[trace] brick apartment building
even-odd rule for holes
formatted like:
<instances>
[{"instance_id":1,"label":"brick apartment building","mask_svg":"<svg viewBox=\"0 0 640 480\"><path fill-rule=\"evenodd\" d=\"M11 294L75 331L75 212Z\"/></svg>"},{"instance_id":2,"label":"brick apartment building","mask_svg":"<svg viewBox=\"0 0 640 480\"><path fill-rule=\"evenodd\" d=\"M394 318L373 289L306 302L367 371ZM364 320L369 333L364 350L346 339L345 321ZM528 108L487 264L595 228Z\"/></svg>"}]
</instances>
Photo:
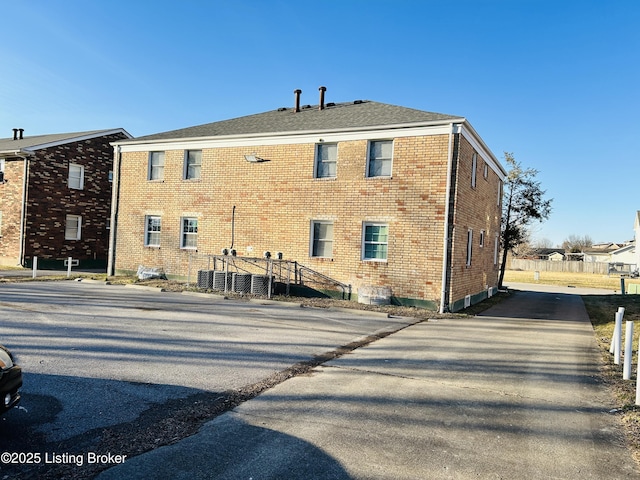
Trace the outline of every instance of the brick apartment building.
<instances>
[{"instance_id":1,"label":"brick apartment building","mask_svg":"<svg viewBox=\"0 0 640 480\"><path fill-rule=\"evenodd\" d=\"M23 129L14 129L12 137L0 139L0 264L32 266L34 257L38 257L38 266L44 268L63 268L65 259L72 257L83 267L105 267L107 263L113 162L113 149L110 143L132 137L122 129L31 136L25 135Z\"/></svg>"},{"instance_id":2,"label":"brick apartment building","mask_svg":"<svg viewBox=\"0 0 640 480\"><path fill-rule=\"evenodd\" d=\"M502 185L506 172L466 119L369 101L324 103L325 88L321 87L318 105L301 105L301 92L296 89L292 107L133 139L115 142L115 175L112 241L109 274L134 272L139 265L163 268L167 275L186 276L195 254L218 254L233 243L238 257L261 257L264 252L282 252L282 256L353 287L354 294L364 287L389 287L393 302L455 311L488 297L498 283L498 244Z\"/></svg>"}]
</instances>

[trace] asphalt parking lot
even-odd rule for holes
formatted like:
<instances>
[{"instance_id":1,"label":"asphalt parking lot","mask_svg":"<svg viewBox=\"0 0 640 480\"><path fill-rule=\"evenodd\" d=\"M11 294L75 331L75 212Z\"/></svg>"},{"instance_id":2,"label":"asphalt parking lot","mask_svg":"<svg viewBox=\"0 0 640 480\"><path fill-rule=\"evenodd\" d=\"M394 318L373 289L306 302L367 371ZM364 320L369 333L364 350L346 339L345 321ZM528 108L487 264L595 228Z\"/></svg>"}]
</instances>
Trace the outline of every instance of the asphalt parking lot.
<instances>
[{"instance_id":1,"label":"asphalt parking lot","mask_svg":"<svg viewBox=\"0 0 640 480\"><path fill-rule=\"evenodd\" d=\"M4 415L0 423L0 449L15 449L28 436L31 450L50 447L53 443L86 437L87 432L98 432L101 428L133 421L148 409L201 392L222 392L251 384L295 364L381 330L402 328L414 320L323 309L304 308L291 304L224 300L213 296L198 296L76 281L8 283L0 286L0 341L14 353L24 372L23 400L20 407Z\"/></svg>"}]
</instances>

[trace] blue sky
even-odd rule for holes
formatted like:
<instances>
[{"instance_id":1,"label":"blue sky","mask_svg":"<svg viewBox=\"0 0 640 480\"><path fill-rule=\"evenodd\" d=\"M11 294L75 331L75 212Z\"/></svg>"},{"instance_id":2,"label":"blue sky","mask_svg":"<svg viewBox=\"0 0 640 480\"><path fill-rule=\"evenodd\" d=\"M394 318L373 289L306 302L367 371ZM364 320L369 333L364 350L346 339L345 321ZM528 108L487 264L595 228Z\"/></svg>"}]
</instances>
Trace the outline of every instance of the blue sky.
<instances>
[{"instance_id":1,"label":"blue sky","mask_svg":"<svg viewBox=\"0 0 640 480\"><path fill-rule=\"evenodd\" d=\"M635 213L639 209L640 158L635 146L640 130L640 3L635 0L424 0L234 1L6 0L1 2L3 25L0 47L0 137L11 137L12 128L24 128L27 135L121 127L138 136L266 111L294 104L293 89L303 89L302 103L317 103L319 85L327 86L326 102L364 99L466 117L501 161L506 150L525 166L537 169L540 183L554 201L551 219L533 229L533 237L559 244L570 235L588 235L596 242L631 240Z\"/></svg>"}]
</instances>

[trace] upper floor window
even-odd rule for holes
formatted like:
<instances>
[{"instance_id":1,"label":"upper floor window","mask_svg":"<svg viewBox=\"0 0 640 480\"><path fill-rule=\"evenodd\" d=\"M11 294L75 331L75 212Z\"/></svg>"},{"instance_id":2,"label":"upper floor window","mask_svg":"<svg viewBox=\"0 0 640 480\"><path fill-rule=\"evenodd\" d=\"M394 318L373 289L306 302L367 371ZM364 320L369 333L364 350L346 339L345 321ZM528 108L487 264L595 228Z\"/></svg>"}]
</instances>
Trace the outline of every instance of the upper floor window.
<instances>
[{"instance_id":1,"label":"upper floor window","mask_svg":"<svg viewBox=\"0 0 640 480\"><path fill-rule=\"evenodd\" d=\"M337 144L318 144L316 148L316 157L315 174L316 178L332 178L336 177L337 153Z\"/></svg>"},{"instance_id":2,"label":"upper floor window","mask_svg":"<svg viewBox=\"0 0 640 480\"><path fill-rule=\"evenodd\" d=\"M165 152L149 152L148 169L148 180L163 180L164 175Z\"/></svg>"},{"instance_id":3,"label":"upper floor window","mask_svg":"<svg viewBox=\"0 0 640 480\"><path fill-rule=\"evenodd\" d=\"M197 218L187 217L183 217L181 220L182 224L181 231L181 248L190 249L196 249L197 247L198 222Z\"/></svg>"},{"instance_id":4,"label":"upper floor window","mask_svg":"<svg viewBox=\"0 0 640 480\"><path fill-rule=\"evenodd\" d=\"M184 174L184 179L199 179L201 174L201 168L202 150L190 150L185 153Z\"/></svg>"},{"instance_id":5,"label":"upper floor window","mask_svg":"<svg viewBox=\"0 0 640 480\"><path fill-rule=\"evenodd\" d=\"M481 230L480 233L479 241L479 245L480 247L484 247L485 239L485 230Z\"/></svg>"},{"instance_id":6,"label":"upper floor window","mask_svg":"<svg viewBox=\"0 0 640 480\"><path fill-rule=\"evenodd\" d=\"M65 240L77 240L81 239L81 231L82 217L75 215L66 215L65 232Z\"/></svg>"},{"instance_id":7,"label":"upper floor window","mask_svg":"<svg viewBox=\"0 0 640 480\"><path fill-rule=\"evenodd\" d=\"M387 261L388 243L388 225L375 223L365 223L363 230L363 251L362 256L364 260L383 261Z\"/></svg>"},{"instance_id":8,"label":"upper floor window","mask_svg":"<svg viewBox=\"0 0 640 480\"><path fill-rule=\"evenodd\" d=\"M471 185L474 189L476 186L477 166L477 153L474 153L472 159L471 181Z\"/></svg>"},{"instance_id":9,"label":"upper floor window","mask_svg":"<svg viewBox=\"0 0 640 480\"><path fill-rule=\"evenodd\" d=\"M389 140L384 141L371 141L369 145L367 176L370 177L387 176L391 176L393 151L393 141Z\"/></svg>"},{"instance_id":10,"label":"upper floor window","mask_svg":"<svg viewBox=\"0 0 640 480\"><path fill-rule=\"evenodd\" d=\"M332 257L333 237L333 222L327 221L312 221L312 257L324 257L328 258Z\"/></svg>"},{"instance_id":11,"label":"upper floor window","mask_svg":"<svg viewBox=\"0 0 640 480\"><path fill-rule=\"evenodd\" d=\"M145 216L145 223L146 224L145 231L145 246L160 246L161 222L161 216Z\"/></svg>"},{"instance_id":12,"label":"upper floor window","mask_svg":"<svg viewBox=\"0 0 640 480\"><path fill-rule=\"evenodd\" d=\"M466 264L467 267L471 266L472 258L472 250L473 236L473 232L470 228L468 231L467 240Z\"/></svg>"},{"instance_id":13,"label":"upper floor window","mask_svg":"<svg viewBox=\"0 0 640 480\"><path fill-rule=\"evenodd\" d=\"M69 166L68 187L72 189L83 189L84 183L84 167L80 165L74 164L70 164Z\"/></svg>"}]
</instances>

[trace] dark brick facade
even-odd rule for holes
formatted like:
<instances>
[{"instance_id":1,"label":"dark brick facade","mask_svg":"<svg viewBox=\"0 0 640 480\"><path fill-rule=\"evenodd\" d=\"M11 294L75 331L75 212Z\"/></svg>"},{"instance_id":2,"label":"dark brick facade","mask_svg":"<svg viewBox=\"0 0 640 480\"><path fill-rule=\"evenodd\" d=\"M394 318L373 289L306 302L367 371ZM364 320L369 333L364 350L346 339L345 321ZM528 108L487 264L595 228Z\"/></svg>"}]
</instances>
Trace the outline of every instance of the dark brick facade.
<instances>
[{"instance_id":1,"label":"dark brick facade","mask_svg":"<svg viewBox=\"0 0 640 480\"><path fill-rule=\"evenodd\" d=\"M35 150L35 155L28 159L26 196L23 191L25 160L21 158L9 158L5 160L5 183L0 186L0 210L2 214L2 236L0 240L0 253L3 263L21 263L25 266L32 266L34 255L38 257L38 266L62 268L64 260L70 257L80 260L80 265L86 267L106 267L109 234L108 223L110 216L112 185L109 174L113 169L113 149L109 143L129 137L122 133L107 135L60 144ZM70 240L65 238L67 215L76 215L82 218L80 240ZM69 173L70 163L84 168L83 189L69 188ZM24 249L20 258L20 223L23 196L27 199L24 216Z\"/></svg>"}]
</instances>

